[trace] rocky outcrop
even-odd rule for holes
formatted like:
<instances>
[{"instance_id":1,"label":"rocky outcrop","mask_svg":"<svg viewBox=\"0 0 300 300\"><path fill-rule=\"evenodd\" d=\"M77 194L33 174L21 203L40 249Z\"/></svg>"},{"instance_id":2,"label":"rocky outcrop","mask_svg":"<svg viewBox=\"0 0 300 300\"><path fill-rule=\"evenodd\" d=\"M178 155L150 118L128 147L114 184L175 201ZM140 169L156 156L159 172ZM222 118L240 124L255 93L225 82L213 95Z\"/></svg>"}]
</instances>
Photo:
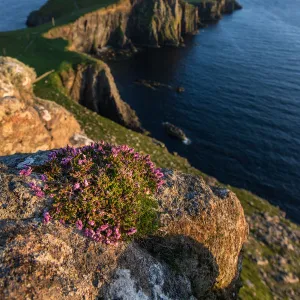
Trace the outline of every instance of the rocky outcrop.
<instances>
[{"instance_id":1,"label":"rocky outcrop","mask_svg":"<svg viewBox=\"0 0 300 300\"><path fill-rule=\"evenodd\" d=\"M56 38L61 37L70 41L71 43L70 49L88 53L97 53L97 51L107 45L118 47L125 47L132 43L138 45L157 47L165 45L178 46L182 41L183 34L194 33L198 28L198 9L192 5L179 0L151 0L147 1L141 0L122 0L119 3L97 11L89 13L81 17L73 23L50 30L45 36L49 38Z\"/></svg>"},{"instance_id":2,"label":"rocky outcrop","mask_svg":"<svg viewBox=\"0 0 300 300\"><path fill-rule=\"evenodd\" d=\"M2 232L0 242L0 299L22 299L26 298L43 299L180 299L236 299L239 286L239 276L241 264L241 250L247 236L248 229L240 202L233 193L223 188L210 188L200 177L164 170L166 182L157 195L160 228L156 236L150 236L130 242L123 242L116 246L109 246L91 241L74 228L54 221L47 225L41 223L41 215L51 201L34 196L28 185L28 181L39 181L38 176L34 173L25 178L17 175L24 165L42 165L47 157L48 152L40 152L30 155L16 155L0 158L0 228Z\"/></svg>"},{"instance_id":3,"label":"rocky outcrop","mask_svg":"<svg viewBox=\"0 0 300 300\"><path fill-rule=\"evenodd\" d=\"M202 1L199 1L199 3L194 3L194 5L198 7L198 10L200 21L203 24L213 22L220 20L223 14L229 14L235 11L236 10L240 9L243 7L235 0L206 0Z\"/></svg>"},{"instance_id":4,"label":"rocky outcrop","mask_svg":"<svg viewBox=\"0 0 300 300\"><path fill-rule=\"evenodd\" d=\"M22 63L12 58L4 57L0 57L0 155L6 155L21 152L35 152L38 150L43 150L61 147L70 144L77 145L90 143L90 140L85 137L85 141L81 140L78 144L74 139L77 134L81 134L80 126L74 117L62 107L53 102L41 99L34 96L32 89L32 84L36 78L35 71Z\"/></svg>"},{"instance_id":5,"label":"rocky outcrop","mask_svg":"<svg viewBox=\"0 0 300 300\"><path fill-rule=\"evenodd\" d=\"M134 110L130 108L130 106L121 99L112 75L108 66L104 63L99 61L88 65L79 65L71 67L60 73L61 80L67 92L70 97L84 106L126 127L136 131L143 132L140 122Z\"/></svg>"},{"instance_id":6,"label":"rocky outcrop","mask_svg":"<svg viewBox=\"0 0 300 300\"><path fill-rule=\"evenodd\" d=\"M34 10L36 11L32 11L27 18L26 23L27 26L29 27L33 27L41 25L47 23L51 21L52 17L51 15L45 15L41 14L39 10Z\"/></svg>"},{"instance_id":7,"label":"rocky outcrop","mask_svg":"<svg viewBox=\"0 0 300 300\"><path fill-rule=\"evenodd\" d=\"M168 122L165 122L162 124L167 134L180 140L184 142L187 141L188 141L188 139L183 130L176 126Z\"/></svg>"},{"instance_id":8,"label":"rocky outcrop","mask_svg":"<svg viewBox=\"0 0 300 300\"><path fill-rule=\"evenodd\" d=\"M223 14L231 13L236 10L243 8L236 0L206 0L198 2L194 1L190 4L182 0L122 0L116 4L85 15L70 25L64 26L57 30L53 30L47 35L54 37L63 37L71 41L74 49L84 52L96 51L107 44L118 47L125 47L131 44L131 41L136 44L156 47L164 45L178 46L182 41L184 35L196 32L200 23L205 23L218 21ZM27 20L27 26L37 26L51 21L52 17L56 18L61 16L58 11L45 14L44 10L31 12Z\"/></svg>"}]
</instances>

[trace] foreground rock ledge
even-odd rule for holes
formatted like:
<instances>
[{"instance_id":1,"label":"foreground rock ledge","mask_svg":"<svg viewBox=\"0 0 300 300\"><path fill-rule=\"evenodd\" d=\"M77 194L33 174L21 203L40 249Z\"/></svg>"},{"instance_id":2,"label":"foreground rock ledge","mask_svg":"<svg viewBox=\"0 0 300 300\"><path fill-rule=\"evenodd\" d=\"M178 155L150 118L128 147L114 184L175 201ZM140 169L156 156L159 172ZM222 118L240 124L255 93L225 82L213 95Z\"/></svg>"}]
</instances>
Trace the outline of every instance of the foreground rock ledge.
<instances>
[{"instance_id":1,"label":"foreground rock ledge","mask_svg":"<svg viewBox=\"0 0 300 300\"><path fill-rule=\"evenodd\" d=\"M39 152L35 154L22 154L0 158L0 224L1 228L0 273L0 299L7 299L223 299L236 299L239 286L239 278L241 263L241 250L247 236L248 228L241 205L235 194L223 188L211 188L199 177L168 170L164 171L166 183L158 195L159 209L161 228L157 235L128 243L121 243L118 247L106 246L87 239L76 229L55 222L46 226L41 223L42 210L49 205L49 200L33 197L27 184L32 178L19 177L18 171L25 164L39 165L45 161L48 152Z\"/></svg>"}]
</instances>

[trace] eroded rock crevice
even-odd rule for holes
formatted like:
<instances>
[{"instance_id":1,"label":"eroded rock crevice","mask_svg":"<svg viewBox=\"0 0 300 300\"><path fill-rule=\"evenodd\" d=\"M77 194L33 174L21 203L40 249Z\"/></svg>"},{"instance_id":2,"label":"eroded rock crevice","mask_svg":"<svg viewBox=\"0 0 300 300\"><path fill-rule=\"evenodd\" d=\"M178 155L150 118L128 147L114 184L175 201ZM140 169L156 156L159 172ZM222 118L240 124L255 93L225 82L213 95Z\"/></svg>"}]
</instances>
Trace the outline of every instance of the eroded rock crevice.
<instances>
[{"instance_id":1,"label":"eroded rock crevice","mask_svg":"<svg viewBox=\"0 0 300 300\"><path fill-rule=\"evenodd\" d=\"M134 110L130 108L130 106L122 100L119 93L109 68L104 62L98 62L98 63L86 65L80 65L73 66L59 73L63 85L66 89L69 96L77 102L91 110L116 122L126 127L134 130L140 132L144 131Z\"/></svg>"}]
</instances>

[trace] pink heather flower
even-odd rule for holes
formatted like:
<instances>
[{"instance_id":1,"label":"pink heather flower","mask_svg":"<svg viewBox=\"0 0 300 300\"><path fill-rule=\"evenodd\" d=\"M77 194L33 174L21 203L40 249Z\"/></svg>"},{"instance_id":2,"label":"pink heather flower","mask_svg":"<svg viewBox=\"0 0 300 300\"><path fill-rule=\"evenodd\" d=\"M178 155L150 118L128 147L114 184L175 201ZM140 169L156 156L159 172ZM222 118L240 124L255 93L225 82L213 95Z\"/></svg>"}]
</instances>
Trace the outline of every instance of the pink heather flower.
<instances>
[{"instance_id":1,"label":"pink heather flower","mask_svg":"<svg viewBox=\"0 0 300 300\"><path fill-rule=\"evenodd\" d=\"M41 190L36 190L35 195L40 198L44 197L45 195L45 193Z\"/></svg>"},{"instance_id":2,"label":"pink heather flower","mask_svg":"<svg viewBox=\"0 0 300 300\"><path fill-rule=\"evenodd\" d=\"M36 188L36 184L33 182L29 182L29 186L31 189L35 189Z\"/></svg>"},{"instance_id":3,"label":"pink heather flower","mask_svg":"<svg viewBox=\"0 0 300 300\"><path fill-rule=\"evenodd\" d=\"M112 235L112 230L110 229L109 228L106 232L106 236L108 237Z\"/></svg>"},{"instance_id":4,"label":"pink heather flower","mask_svg":"<svg viewBox=\"0 0 300 300\"><path fill-rule=\"evenodd\" d=\"M159 186L163 185L165 182L164 180L160 180L158 183Z\"/></svg>"},{"instance_id":5,"label":"pink heather flower","mask_svg":"<svg viewBox=\"0 0 300 300\"><path fill-rule=\"evenodd\" d=\"M117 229L116 227L114 236L116 240L119 240L121 236L121 234L118 227Z\"/></svg>"},{"instance_id":6,"label":"pink heather flower","mask_svg":"<svg viewBox=\"0 0 300 300\"><path fill-rule=\"evenodd\" d=\"M27 176L31 175L32 171L32 168L31 167L27 167L27 169L23 169L18 173L23 176Z\"/></svg>"},{"instance_id":7,"label":"pink heather flower","mask_svg":"<svg viewBox=\"0 0 300 300\"><path fill-rule=\"evenodd\" d=\"M48 154L48 159L50 160L54 160L57 156L57 155L56 151L53 151Z\"/></svg>"},{"instance_id":8,"label":"pink heather flower","mask_svg":"<svg viewBox=\"0 0 300 300\"><path fill-rule=\"evenodd\" d=\"M73 189L74 191L80 189L80 183L75 183L73 187Z\"/></svg>"},{"instance_id":9,"label":"pink heather flower","mask_svg":"<svg viewBox=\"0 0 300 300\"><path fill-rule=\"evenodd\" d=\"M96 223L92 220L88 221L88 224L92 226L96 225L94 224Z\"/></svg>"},{"instance_id":10,"label":"pink heather flower","mask_svg":"<svg viewBox=\"0 0 300 300\"><path fill-rule=\"evenodd\" d=\"M60 220L59 222L62 224L65 224L65 220L61 219Z\"/></svg>"},{"instance_id":11,"label":"pink heather flower","mask_svg":"<svg viewBox=\"0 0 300 300\"><path fill-rule=\"evenodd\" d=\"M89 236L93 238L95 235L95 231L93 229L89 229Z\"/></svg>"},{"instance_id":12,"label":"pink heather flower","mask_svg":"<svg viewBox=\"0 0 300 300\"><path fill-rule=\"evenodd\" d=\"M103 224L105 225L101 225L99 228L100 231L104 231L110 226L107 224Z\"/></svg>"},{"instance_id":13,"label":"pink heather flower","mask_svg":"<svg viewBox=\"0 0 300 300\"><path fill-rule=\"evenodd\" d=\"M83 228L83 224L81 220L77 220L76 223L75 223L78 230L82 230Z\"/></svg>"},{"instance_id":14,"label":"pink heather flower","mask_svg":"<svg viewBox=\"0 0 300 300\"><path fill-rule=\"evenodd\" d=\"M69 156L69 157L64 158L61 160L61 164L63 165L67 165L72 159L73 158Z\"/></svg>"},{"instance_id":15,"label":"pink heather flower","mask_svg":"<svg viewBox=\"0 0 300 300\"><path fill-rule=\"evenodd\" d=\"M89 230L90 229L86 228L84 230L84 234L87 238L89 235Z\"/></svg>"},{"instance_id":16,"label":"pink heather flower","mask_svg":"<svg viewBox=\"0 0 300 300\"><path fill-rule=\"evenodd\" d=\"M89 184L87 180L85 178L84 183L85 188L86 187L90 185Z\"/></svg>"},{"instance_id":17,"label":"pink heather flower","mask_svg":"<svg viewBox=\"0 0 300 300\"><path fill-rule=\"evenodd\" d=\"M46 181L47 180L47 176L43 174L40 176L40 178L42 181Z\"/></svg>"},{"instance_id":18,"label":"pink heather flower","mask_svg":"<svg viewBox=\"0 0 300 300\"><path fill-rule=\"evenodd\" d=\"M134 228L130 228L127 233L127 235L132 235L136 233L137 231L137 229L133 227Z\"/></svg>"},{"instance_id":19,"label":"pink heather flower","mask_svg":"<svg viewBox=\"0 0 300 300\"><path fill-rule=\"evenodd\" d=\"M82 165L86 163L88 161L85 159L79 159L78 162L79 165Z\"/></svg>"},{"instance_id":20,"label":"pink heather flower","mask_svg":"<svg viewBox=\"0 0 300 300\"><path fill-rule=\"evenodd\" d=\"M51 220L52 218L49 213L50 212L46 212L42 215L44 216L43 222L44 224L48 224Z\"/></svg>"}]
</instances>

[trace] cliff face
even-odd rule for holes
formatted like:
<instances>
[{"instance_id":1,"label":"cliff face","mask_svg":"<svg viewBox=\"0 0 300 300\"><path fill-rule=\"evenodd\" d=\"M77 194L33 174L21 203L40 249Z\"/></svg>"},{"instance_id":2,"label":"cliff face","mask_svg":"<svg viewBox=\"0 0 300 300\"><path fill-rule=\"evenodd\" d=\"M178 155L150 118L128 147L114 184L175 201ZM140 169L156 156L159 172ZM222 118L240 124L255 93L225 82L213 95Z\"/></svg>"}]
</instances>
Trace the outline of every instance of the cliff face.
<instances>
[{"instance_id":1,"label":"cliff face","mask_svg":"<svg viewBox=\"0 0 300 300\"><path fill-rule=\"evenodd\" d=\"M0 243L0 299L23 299L25 294L28 298L43 299L90 299L202 299L237 299L241 261L240 251L247 237L248 228L242 207L235 194L223 188L210 188L201 177L194 176L168 170L164 171L166 183L156 196L158 203L158 215L160 228L156 236L149 236L132 242L120 242L118 246L108 246L101 243L96 243L87 238L78 230L55 221L47 225L41 223L43 211L51 204L51 199L35 196L27 183L34 181L38 185L43 184L37 174L33 173L28 177L16 175L26 165L42 165L48 157L48 152L40 152L32 155L17 155L0 158L0 228L2 233Z\"/></svg>"},{"instance_id":2,"label":"cliff face","mask_svg":"<svg viewBox=\"0 0 300 300\"><path fill-rule=\"evenodd\" d=\"M130 108L130 106L121 99L113 78L109 68L106 64L102 62L88 65L78 65L60 73L61 80L70 97L84 106L104 116L133 130L142 132L143 130L135 111Z\"/></svg>"},{"instance_id":3,"label":"cliff face","mask_svg":"<svg viewBox=\"0 0 300 300\"><path fill-rule=\"evenodd\" d=\"M194 33L198 27L198 9L194 6L178 0L151 0L147 1L141 0L136 0L132 1L124 0L118 4L93 12L86 14L73 23L60 27L54 29L47 33L47 38L56 38L61 37L71 41L71 49L83 52L95 52L105 46L110 45L120 47L124 47L130 43L154 47L165 45L170 45L177 46L181 43L183 34Z\"/></svg>"},{"instance_id":4,"label":"cliff face","mask_svg":"<svg viewBox=\"0 0 300 300\"><path fill-rule=\"evenodd\" d=\"M237 1L233 0L205 0L195 4L198 8L199 15L201 23L205 23L214 22L218 21L222 16L223 14L227 14L231 13L236 10L241 9L242 7Z\"/></svg>"},{"instance_id":5,"label":"cliff face","mask_svg":"<svg viewBox=\"0 0 300 300\"><path fill-rule=\"evenodd\" d=\"M38 150L45 150L65 146L68 144L78 145L88 143L91 141L82 135L80 125L70 113L56 103L35 97L32 91L32 84L36 77L35 72L30 68L18 61L14 59L6 57L0 57L0 155L6 155L18 152L34 152Z\"/></svg>"}]
</instances>

